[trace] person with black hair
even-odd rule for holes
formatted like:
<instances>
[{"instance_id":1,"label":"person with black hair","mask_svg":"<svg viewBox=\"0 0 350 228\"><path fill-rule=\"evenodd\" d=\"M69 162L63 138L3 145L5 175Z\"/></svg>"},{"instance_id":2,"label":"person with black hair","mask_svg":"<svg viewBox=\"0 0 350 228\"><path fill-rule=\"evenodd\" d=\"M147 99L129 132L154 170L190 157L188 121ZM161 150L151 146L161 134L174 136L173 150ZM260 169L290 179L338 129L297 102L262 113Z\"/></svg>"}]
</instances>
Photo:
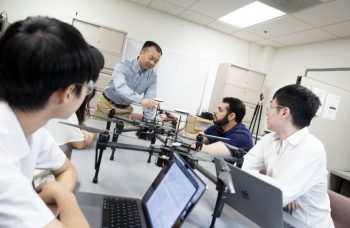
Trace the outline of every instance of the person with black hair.
<instances>
[{"instance_id":1,"label":"person with black hair","mask_svg":"<svg viewBox=\"0 0 350 228\"><path fill-rule=\"evenodd\" d=\"M244 104L239 99L231 97L224 97L222 102L214 112L214 120L213 118L214 125L211 126L203 132L204 134L226 138L230 140L216 139L209 139L204 136L204 144L202 150L214 155L229 156L234 156L236 150L227 147L224 143L226 143L241 149L248 151L253 147L252 137L249 131L242 122L246 112L246 108ZM192 134L185 132L187 133L179 133L182 135L196 140L197 134Z\"/></svg>"},{"instance_id":2,"label":"person with black hair","mask_svg":"<svg viewBox=\"0 0 350 228\"><path fill-rule=\"evenodd\" d=\"M85 122L86 118L90 116L90 104L91 99L95 96L95 88L91 94L87 95L81 105L76 112L71 115L68 119L52 119L44 126L52 135L54 139L59 146L65 144L69 142L75 149L82 149L90 145L92 141L99 133L91 133L82 129L77 128L73 128L70 126L64 125L59 123L60 121L69 123L79 125L87 126ZM90 46L92 54L94 55L97 69L102 70L104 66L104 58L102 54L99 50L92 46ZM38 172L35 174L38 175Z\"/></svg>"},{"instance_id":3,"label":"person with black hair","mask_svg":"<svg viewBox=\"0 0 350 228\"><path fill-rule=\"evenodd\" d=\"M321 141L309 133L308 127L321 104L319 98L308 89L300 85L293 84L283 87L275 93L271 102L266 104L267 128L274 132L266 135L253 147L245 157L242 169L257 175L262 179L280 188L283 193L283 203L284 209L300 220L312 227L319 228L333 228L334 226L330 213L330 201L327 192L327 161L325 149ZM259 170L266 170L266 176L259 174Z\"/></svg>"},{"instance_id":4,"label":"person with black hair","mask_svg":"<svg viewBox=\"0 0 350 228\"><path fill-rule=\"evenodd\" d=\"M135 103L143 105L143 111L145 116L153 116L155 109L158 104L157 102L153 100L157 95L157 74L152 70L156 65L160 59L162 54L162 50L159 45L152 41L147 41L145 43L140 51L138 58L132 60L126 59L116 64L112 77L108 84L100 96L95 109L94 115L104 117L108 117L109 110L104 108L110 108L123 109L125 112L120 112L116 111L116 115L126 118L131 119L131 114L133 111L132 103ZM97 121L102 119L94 117Z\"/></svg>"},{"instance_id":5,"label":"person with black hair","mask_svg":"<svg viewBox=\"0 0 350 228\"><path fill-rule=\"evenodd\" d=\"M57 145L50 134L42 127L52 118L67 118L78 109L85 97L93 91L98 75L94 57L88 45L78 30L71 25L46 17L31 17L11 25L0 40L0 142L0 213L0 227L90 227L80 210L72 191L77 181L77 171ZM34 190L32 186L33 172L35 168L50 170L55 175L56 181L46 181ZM55 219L59 211L61 222Z\"/></svg>"}]
</instances>

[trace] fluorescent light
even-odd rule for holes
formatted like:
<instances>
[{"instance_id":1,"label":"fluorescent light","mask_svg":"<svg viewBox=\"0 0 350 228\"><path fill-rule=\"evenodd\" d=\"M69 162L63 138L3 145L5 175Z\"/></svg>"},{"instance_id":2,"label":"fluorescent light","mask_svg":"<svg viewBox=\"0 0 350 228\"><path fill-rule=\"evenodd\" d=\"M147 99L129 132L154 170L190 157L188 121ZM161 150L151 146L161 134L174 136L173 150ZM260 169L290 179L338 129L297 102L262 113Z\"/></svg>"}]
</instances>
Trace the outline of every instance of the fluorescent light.
<instances>
[{"instance_id":1,"label":"fluorescent light","mask_svg":"<svg viewBox=\"0 0 350 228\"><path fill-rule=\"evenodd\" d=\"M285 13L276 9L266 5L257 1L253 3L252 3L233 12L220 18L219 20L235 26L238 27L243 28L256 24L275 18L280 16L285 15Z\"/></svg>"}]
</instances>

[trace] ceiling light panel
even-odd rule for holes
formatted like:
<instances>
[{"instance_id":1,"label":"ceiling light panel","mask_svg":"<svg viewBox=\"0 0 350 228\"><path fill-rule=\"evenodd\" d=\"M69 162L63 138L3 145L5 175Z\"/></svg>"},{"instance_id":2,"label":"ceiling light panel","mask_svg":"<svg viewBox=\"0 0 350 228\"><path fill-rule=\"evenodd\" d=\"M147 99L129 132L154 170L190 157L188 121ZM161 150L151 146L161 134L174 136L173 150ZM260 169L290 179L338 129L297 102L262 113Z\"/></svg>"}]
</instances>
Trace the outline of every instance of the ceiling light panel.
<instances>
[{"instance_id":1,"label":"ceiling light panel","mask_svg":"<svg viewBox=\"0 0 350 228\"><path fill-rule=\"evenodd\" d=\"M220 18L219 20L220 20L233 25L241 28L245 28L253 25L279 17L286 14L283 12L278 10L257 1L256 1L227 15Z\"/></svg>"}]
</instances>

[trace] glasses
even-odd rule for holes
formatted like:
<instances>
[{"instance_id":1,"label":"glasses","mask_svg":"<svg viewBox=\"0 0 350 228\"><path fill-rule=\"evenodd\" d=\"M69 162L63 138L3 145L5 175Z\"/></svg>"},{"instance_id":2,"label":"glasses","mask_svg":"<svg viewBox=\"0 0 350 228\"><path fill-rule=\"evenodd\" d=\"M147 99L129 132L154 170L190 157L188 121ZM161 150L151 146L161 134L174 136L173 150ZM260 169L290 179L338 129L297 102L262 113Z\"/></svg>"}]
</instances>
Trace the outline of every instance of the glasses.
<instances>
[{"instance_id":1,"label":"glasses","mask_svg":"<svg viewBox=\"0 0 350 228\"><path fill-rule=\"evenodd\" d=\"M95 84L93 80L88 81L90 82L85 86L87 89L86 94L86 96L90 95L93 91L95 87ZM76 83L72 83L76 85L84 86L83 84Z\"/></svg>"},{"instance_id":2,"label":"glasses","mask_svg":"<svg viewBox=\"0 0 350 228\"><path fill-rule=\"evenodd\" d=\"M275 107L284 108L285 106L278 105L270 103L267 103L266 106L266 114L271 108Z\"/></svg>"}]
</instances>

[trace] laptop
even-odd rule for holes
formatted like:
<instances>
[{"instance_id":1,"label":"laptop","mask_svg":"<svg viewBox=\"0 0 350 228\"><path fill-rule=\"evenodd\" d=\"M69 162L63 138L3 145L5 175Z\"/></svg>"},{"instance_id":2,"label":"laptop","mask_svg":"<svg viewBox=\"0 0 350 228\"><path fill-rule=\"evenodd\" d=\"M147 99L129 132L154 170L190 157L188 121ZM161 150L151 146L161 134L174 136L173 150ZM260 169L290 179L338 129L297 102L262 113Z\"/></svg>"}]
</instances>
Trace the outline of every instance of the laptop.
<instances>
[{"instance_id":1,"label":"laptop","mask_svg":"<svg viewBox=\"0 0 350 228\"><path fill-rule=\"evenodd\" d=\"M283 198L282 191L278 188L230 164L227 165L230 167L232 179L236 193L234 194L228 194L226 201L227 204L260 226L268 228L292 228L296 227L301 228L312 228L294 217L288 213L283 211ZM221 164L219 159L215 158L214 159L217 174L221 169Z\"/></svg>"},{"instance_id":2,"label":"laptop","mask_svg":"<svg viewBox=\"0 0 350 228\"><path fill-rule=\"evenodd\" d=\"M75 194L80 208L87 219L91 227L114 228L114 227L129 228L139 227L148 228L161 228L180 227L188 216L207 188L206 184L202 181L184 160L175 152L164 162L164 166L145 194L142 199L103 195L99 194L79 192Z\"/></svg>"}]
</instances>

